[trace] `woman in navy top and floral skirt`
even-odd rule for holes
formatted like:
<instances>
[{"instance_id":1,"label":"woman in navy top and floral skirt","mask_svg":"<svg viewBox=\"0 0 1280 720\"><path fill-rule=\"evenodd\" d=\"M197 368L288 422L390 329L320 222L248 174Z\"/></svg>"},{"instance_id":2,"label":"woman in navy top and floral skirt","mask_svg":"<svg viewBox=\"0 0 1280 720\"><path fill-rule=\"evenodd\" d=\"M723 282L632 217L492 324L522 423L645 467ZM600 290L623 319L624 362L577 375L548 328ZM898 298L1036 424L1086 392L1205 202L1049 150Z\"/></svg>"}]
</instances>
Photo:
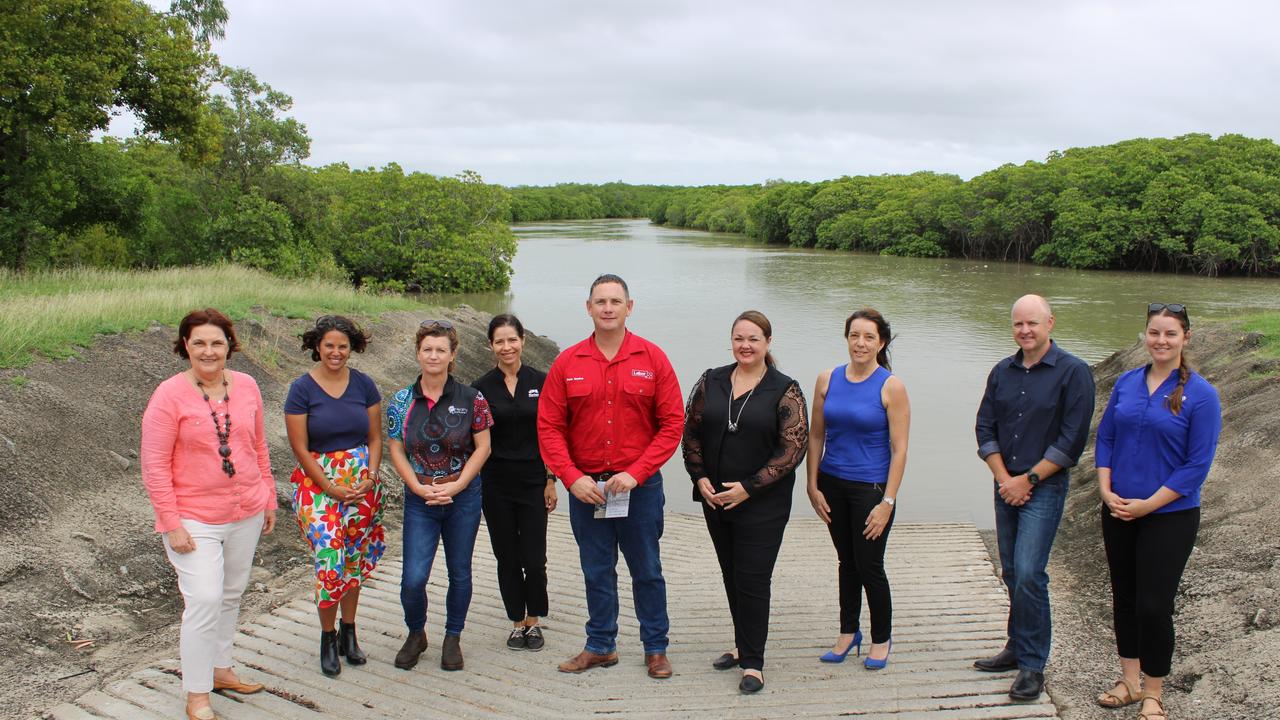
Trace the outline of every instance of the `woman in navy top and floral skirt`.
<instances>
[{"instance_id":1,"label":"woman in navy top and floral skirt","mask_svg":"<svg viewBox=\"0 0 1280 720\"><path fill-rule=\"evenodd\" d=\"M1096 462L1102 506L1102 528L1112 584L1114 627L1122 677L1096 701L1111 708L1142 702L1141 719L1162 720L1166 717L1162 701L1163 680L1170 673L1174 639L1172 619L1176 590L1196 539L1200 515L1201 489L1213 462L1221 426L1221 407L1217 391L1187 364L1185 350L1190 338L1190 323L1185 305L1153 303L1148 308L1145 342L1152 363L1119 376L1097 431Z\"/></svg>"},{"instance_id":2,"label":"woman in navy top and floral skirt","mask_svg":"<svg viewBox=\"0 0 1280 720\"><path fill-rule=\"evenodd\" d=\"M351 352L364 352L369 337L349 319L339 316L322 316L302 337L304 351L309 349L316 366L291 384L284 406L287 435L298 464L290 479L294 486L293 508L300 530L311 547L315 566L315 594L321 626L321 672L336 676L341 670L339 654L354 666L367 662L356 640L355 620L361 584L371 575L385 549L382 519L382 486L379 473L382 451L380 396L372 379L347 365ZM334 629L340 607L341 628Z\"/></svg>"}]
</instances>

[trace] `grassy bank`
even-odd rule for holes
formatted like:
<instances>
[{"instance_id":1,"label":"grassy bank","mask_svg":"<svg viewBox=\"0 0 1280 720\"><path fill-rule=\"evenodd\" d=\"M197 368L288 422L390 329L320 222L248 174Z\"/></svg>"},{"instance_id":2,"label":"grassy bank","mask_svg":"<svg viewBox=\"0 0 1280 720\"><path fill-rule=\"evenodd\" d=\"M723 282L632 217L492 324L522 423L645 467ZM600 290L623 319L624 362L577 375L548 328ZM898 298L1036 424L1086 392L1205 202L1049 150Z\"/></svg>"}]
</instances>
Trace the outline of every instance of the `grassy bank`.
<instances>
[{"instance_id":1,"label":"grassy bank","mask_svg":"<svg viewBox=\"0 0 1280 720\"><path fill-rule=\"evenodd\" d=\"M1259 349L1261 354L1271 357L1280 357L1280 313L1265 313L1261 314L1248 316L1242 319L1241 324L1242 329L1251 332L1259 332L1262 336L1262 341Z\"/></svg>"},{"instance_id":2,"label":"grassy bank","mask_svg":"<svg viewBox=\"0 0 1280 720\"><path fill-rule=\"evenodd\" d=\"M253 306L263 306L272 314L294 317L307 317L328 312L368 316L387 311L420 309L423 305L408 297L364 294L344 284L311 281L292 281L232 264L208 267L177 268L154 271L70 270L32 273L17 273L0 270L0 368L25 366L38 356L61 358L74 354L77 346L89 346L96 335L144 329L153 322L174 325L193 307L216 307L235 319L243 318Z\"/></svg>"}]
</instances>

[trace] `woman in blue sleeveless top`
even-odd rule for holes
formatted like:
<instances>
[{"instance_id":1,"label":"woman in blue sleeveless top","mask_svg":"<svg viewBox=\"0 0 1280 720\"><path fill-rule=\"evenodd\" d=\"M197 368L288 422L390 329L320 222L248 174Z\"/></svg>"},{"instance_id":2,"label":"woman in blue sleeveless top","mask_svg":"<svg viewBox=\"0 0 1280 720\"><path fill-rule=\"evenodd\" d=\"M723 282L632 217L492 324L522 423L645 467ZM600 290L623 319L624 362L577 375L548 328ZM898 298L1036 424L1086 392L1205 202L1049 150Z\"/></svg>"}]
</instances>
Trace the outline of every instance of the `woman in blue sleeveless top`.
<instances>
[{"instance_id":1,"label":"woman in blue sleeveless top","mask_svg":"<svg viewBox=\"0 0 1280 720\"><path fill-rule=\"evenodd\" d=\"M875 309L865 308L853 313L844 323L850 362L819 375L814 395L809 439L808 494L816 513L827 525L838 555L840 634L830 651L819 658L825 662L842 662L851 649L860 652L862 633L859 628L862 592L865 588L871 621L872 643L863 666L874 671L886 666L891 648L892 610L890 587L884 568L885 548L906 463L910 417L909 401L903 382L891 373L887 350L892 338L888 321Z\"/></svg>"}]
</instances>

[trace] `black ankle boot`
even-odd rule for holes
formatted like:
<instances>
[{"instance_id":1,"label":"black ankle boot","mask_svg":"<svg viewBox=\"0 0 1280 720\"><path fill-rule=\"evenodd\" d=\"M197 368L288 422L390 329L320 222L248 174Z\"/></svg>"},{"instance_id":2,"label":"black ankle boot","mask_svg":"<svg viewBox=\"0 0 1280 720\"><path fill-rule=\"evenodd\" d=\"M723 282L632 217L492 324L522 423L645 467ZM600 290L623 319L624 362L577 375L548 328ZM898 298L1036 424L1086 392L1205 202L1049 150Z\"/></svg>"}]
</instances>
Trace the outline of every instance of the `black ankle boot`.
<instances>
[{"instance_id":1,"label":"black ankle boot","mask_svg":"<svg viewBox=\"0 0 1280 720\"><path fill-rule=\"evenodd\" d=\"M339 657L338 631L322 631L320 645L320 663L322 672L327 676L337 676L341 671L341 665Z\"/></svg>"},{"instance_id":2,"label":"black ankle boot","mask_svg":"<svg viewBox=\"0 0 1280 720\"><path fill-rule=\"evenodd\" d=\"M346 658L349 665L361 665L367 663L367 657L358 644L355 624L340 621L339 626L338 653Z\"/></svg>"}]
</instances>

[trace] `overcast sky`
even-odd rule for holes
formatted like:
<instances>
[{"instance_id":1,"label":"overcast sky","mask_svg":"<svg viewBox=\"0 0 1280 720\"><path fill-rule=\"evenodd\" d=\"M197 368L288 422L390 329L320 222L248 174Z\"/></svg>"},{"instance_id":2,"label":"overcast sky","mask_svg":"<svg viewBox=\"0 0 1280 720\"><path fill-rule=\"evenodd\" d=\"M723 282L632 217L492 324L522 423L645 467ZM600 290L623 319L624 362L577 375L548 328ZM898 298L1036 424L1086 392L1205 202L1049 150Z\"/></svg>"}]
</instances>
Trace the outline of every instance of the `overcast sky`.
<instances>
[{"instance_id":1,"label":"overcast sky","mask_svg":"<svg viewBox=\"0 0 1280 720\"><path fill-rule=\"evenodd\" d=\"M438 1L226 0L230 15L226 38L214 47L225 65L244 66L296 100L292 114L305 124L313 141L310 165L344 161L358 168L396 162L407 169L446 175L473 168L488 181L511 185L572 181L689 184L761 182L772 177L799 180L930 170L971 176L1005 163L1041 160L1052 150L1132 138L1232 132L1273 139L1280 131L1280 53L1275 49L1280 3L1161 0L1157 2L957 2L867 2L603 0Z\"/></svg>"}]
</instances>

